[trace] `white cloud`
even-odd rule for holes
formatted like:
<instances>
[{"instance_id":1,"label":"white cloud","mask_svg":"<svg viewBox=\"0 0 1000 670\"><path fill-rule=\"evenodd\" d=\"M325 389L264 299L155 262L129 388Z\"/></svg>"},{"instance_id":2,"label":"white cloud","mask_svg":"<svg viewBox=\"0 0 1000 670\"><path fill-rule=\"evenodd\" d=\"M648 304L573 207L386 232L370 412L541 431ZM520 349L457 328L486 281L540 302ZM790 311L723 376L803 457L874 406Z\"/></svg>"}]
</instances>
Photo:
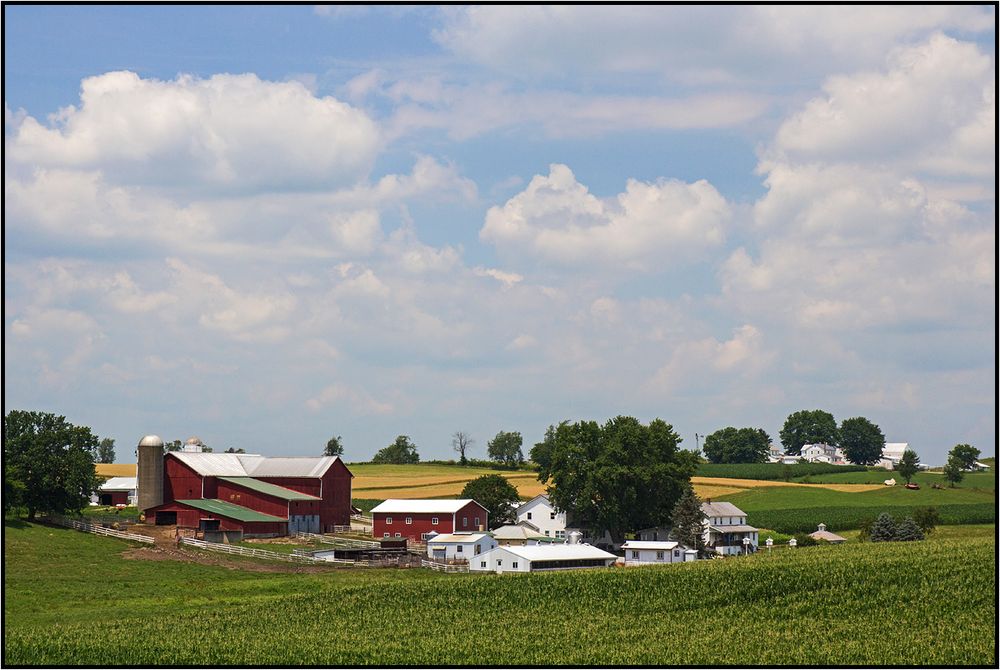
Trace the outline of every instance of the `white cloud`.
<instances>
[{"instance_id":1,"label":"white cloud","mask_svg":"<svg viewBox=\"0 0 1000 670\"><path fill-rule=\"evenodd\" d=\"M486 277L491 277L502 283L505 288L509 288L522 281L524 276L516 273L507 272L492 268L484 268L480 266L473 269L473 273L477 276Z\"/></svg>"},{"instance_id":2,"label":"white cloud","mask_svg":"<svg viewBox=\"0 0 1000 670\"><path fill-rule=\"evenodd\" d=\"M755 379L775 361L776 352L764 346L762 333L753 325L745 324L735 329L730 339L722 341L712 337L682 342L673 348L668 362L657 370L650 380L650 387L659 391L673 392L685 388L703 387L715 385L730 385L739 380Z\"/></svg>"},{"instance_id":3,"label":"white cloud","mask_svg":"<svg viewBox=\"0 0 1000 670\"><path fill-rule=\"evenodd\" d=\"M351 388L343 384L334 384L326 387L318 394L308 399L305 404L311 411L319 411L329 406L344 403L354 412L369 415L384 415L391 414L395 409L392 403L376 400L367 391Z\"/></svg>"},{"instance_id":4,"label":"white cloud","mask_svg":"<svg viewBox=\"0 0 1000 670\"><path fill-rule=\"evenodd\" d=\"M511 198L504 206L490 208L480 235L481 240L494 244L503 251L533 255L543 260L568 265L626 266L632 269L650 270L688 262L705 250L718 246L724 240L724 228L730 217L729 206L716 189L704 180L689 184L674 180L662 180L654 184L629 179L625 191L612 200L600 200L578 181L566 165L552 164L548 176L536 175L525 190Z\"/></svg>"},{"instance_id":5,"label":"white cloud","mask_svg":"<svg viewBox=\"0 0 1000 670\"><path fill-rule=\"evenodd\" d=\"M251 74L238 75L218 74L204 80L185 74L172 81L144 79L132 72L120 71L87 78L82 81L79 107L65 107L44 125L31 117L24 118L5 142L8 159L36 166L100 170L117 182L221 188L238 191L350 185L365 177L380 147L380 130L363 112L330 97L317 98L301 82L267 82Z\"/></svg>"}]
</instances>

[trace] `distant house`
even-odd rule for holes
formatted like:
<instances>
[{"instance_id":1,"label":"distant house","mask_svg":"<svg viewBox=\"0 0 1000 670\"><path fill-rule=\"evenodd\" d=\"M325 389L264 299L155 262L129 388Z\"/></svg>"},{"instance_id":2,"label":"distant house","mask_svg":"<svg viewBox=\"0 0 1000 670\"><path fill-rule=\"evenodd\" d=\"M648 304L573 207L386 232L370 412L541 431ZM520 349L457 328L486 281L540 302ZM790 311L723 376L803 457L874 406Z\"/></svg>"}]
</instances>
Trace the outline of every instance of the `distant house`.
<instances>
[{"instance_id":1,"label":"distant house","mask_svg":"<svg viewBox=\"0 0 1000 670\"><path fill-rule=\"evenodd\" d=\"M731 503L727 502L709 502L702 503L701 508L704 518L704 541L708 549L722 555L738 555L746 551L755 552L758 546L758 528L746 524L747 514ZM743 539L749 539L749 543L744 544Z\"/></svg>"},{"instance_id":2,"label":"distant house","mask_svg":"<svg viewBox=\"0 0 1000 670\"><path fill-rule=\"evenodd\" d=\"M547 495L541 494L530 500L523 503L516 508L517 522L528 522L538 530L544 536L562 539L566 537L567 524L566 513L557 511L551 503Z\"/></svg>"},{"instance_id":3,"label":"distant house","mask_svg":"<svg viewBox=\"0 0 1000 670\"><path fill-rule=\"evenodd\" d=\"M902 458L904 451L909 449L908 443L885 443L883 449L881 458L878 465L887 469L894 469Z\"/></svg>"},{"instance_id":4,"label":"distant house","mask_svg":"<svg viewBox=\"0 0 1000 670\"><path fill-rule=\"evenodd\" d=\"M436 535L427 540L427 553L428 557L439 561L470 560L474 557L491 550L497 546L497 542L487 533L456 532L455 533Z\"/></svg>"},{"instance_id":5,"label":"distant house","mask_svg":"<svg viewBox=\"0 0 1000 670\"><path fill-rule=\"evenodd\" d=\"M107 506L118 505L136 505L136 495L137 477L112 477L100 485L94 496L93 503Z\"/></svg>"},{"instance_id":6,"label":"distant house","mask_svg":"<svg viewBox=\"0 0 1000 670\"><path fill-rule=\"evenodd\" d=\"M837 544L845 542L846 538L826 530L826 525L821 522L818 526L818 530L810 534L809 537L819 541L825 541L830 543Z\"/></svg>"},{"instance_id":7,"label":"distant house","mask_svg":"<svg viewBox=\"0 0 1000 670\"><path fill-rule=\"evenodd\" d=\"M535 545L546 541L550 542L555 541L561 542L564 540L545 536L527 522L521 522L517 524L501 526L490 532L492 536L500 546L518 546Z\"/></svg>"},{"instance_id":8,"label":"distant house","mask_svg":"<svg viewBox=\"0 0 1000 670\"><path fill-rule=\"evenodd\" d=\"M626 566L671 563L677 563L697 560L697 551L693 549L688 549L674 541L654 541L628 540L621 547L625 551L624 562Z\"/></svg>"},{"instance_id":9,"label":"distant house","mask_svg":"<svg viewBox=\"0 0 1000 670\"><path fill-rule=\"evenodd\" d=\"M826 463L840 465L846 465L847 461L844 453L839 447L835 447L824 443L811 444L803 445L800 453L802 458L813 463Z\"/></svg>"},{"instance_id":10,"label":"distant house","mask_svg":"<svg viewBox=\"0 0 1000 670\"><path fill-rule=\"evenodd\" d=\"M430 533L445 534L453 533L457 531L484 532L488 526L488 511L473 499L388 499L371 509L373 538L407 538L413 540L427 540Z\"/></svg>"},{"instance_id":11,"label":"distant house","mask_svg":"<svg viewBox=\"0 0 1000 670\"><path fill-rule=\"evenodd\" d=\"M470 570L476 572L532 572L550 570L608 567L617 559L615 555L586 544L554 544L550 543L533 546L499 546L474 558L469 563Z\"/></svg>"}]
</instances>

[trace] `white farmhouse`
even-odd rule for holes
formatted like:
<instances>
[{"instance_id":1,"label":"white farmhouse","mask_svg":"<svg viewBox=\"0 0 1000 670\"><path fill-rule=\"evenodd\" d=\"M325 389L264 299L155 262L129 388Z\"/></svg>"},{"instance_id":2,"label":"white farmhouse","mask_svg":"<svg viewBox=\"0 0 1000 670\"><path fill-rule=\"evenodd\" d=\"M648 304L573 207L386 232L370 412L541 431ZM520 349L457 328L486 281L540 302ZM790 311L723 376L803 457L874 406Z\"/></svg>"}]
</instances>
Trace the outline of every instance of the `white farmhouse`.
<instances>
[{"instance_id":1,"label":"white farmhouse","mask_svg":"<svg viewBox=\"0 0 1000 670\"><path fill-rule=\"evenodd\" d=\"M823 443L803 445L800 453L801 457L809 462L816 463L827 463L841 465L847 464L844 452L839 448Z\"/></svg>"},{"instance_id":2,"label":"white farmhouse","mask_svg":"<svg viewBox=\"0 0 1000 670\"><path fill-rule=\"evenodd\" d=\"M759 541L757 528L746 524L746 514L732 503L726 502L706 502L701 505L701 509L704 516L704 540L707 548L723 555L738 555L746 551L753 552L757 550ZM743 539L749 539L749 543L744 544Z\"/></svg>"},{"instance_id":3,"label":"white farmhouse","mask_svg":"<svg viewBox=\"0 0 1000 670\"><path fill-rule=\"evenodd\" d=\"M587 544L541 544L533 546L501 546L477 556L469 562L469 569L474 572L532 572L546 570L551 570L608 567L617 559L615 555Z\"/></svg>"},{"instance_id":4,"label":"white farmhouse","mask_svg":"<svg viewBox=\"0 0 1000 670\"><path fill-rule=\"evenodd\" d=\"M624 560L625 566L672 563L677 563L697 560L697 550L688 549L674 541L654 541L628 540L621 547L625 551Z\"/></svg>"},{"instance_id":5,"label":"white farmhouse","mask_svg":"<svg viewBox=\"0 0 1000 670\"><path fill-rule=\"evenodd\" d=\"M562 539L566 538L566 513L557 511L553 507L547 495L542 494L518 506L517 511L517 522L527 522L537 529L539 533L545 536Z\"/></svg>"},{"instance_id":6,"label":"white farmhouse","mask_svg":"<svg viewBox=\"0 0 1000 670\"><path fill-rule=\"evenodd\" d=\"M429 558L440 561L469 560L496 547L497 543L488 533L457 532L455 533L435 535L427 540L427 554Z\"/></svg>"}]
</instances>

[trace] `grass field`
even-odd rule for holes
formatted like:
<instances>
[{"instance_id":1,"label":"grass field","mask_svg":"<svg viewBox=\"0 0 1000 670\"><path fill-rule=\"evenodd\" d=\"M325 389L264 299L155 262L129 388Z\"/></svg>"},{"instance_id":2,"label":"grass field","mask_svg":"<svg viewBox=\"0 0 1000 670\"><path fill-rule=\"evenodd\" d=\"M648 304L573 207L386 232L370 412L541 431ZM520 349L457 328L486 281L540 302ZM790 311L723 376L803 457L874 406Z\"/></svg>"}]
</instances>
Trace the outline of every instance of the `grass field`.
<instances>
[{"instance_id":1,"label":"grass field","mask_svg":"<svg viewBox=\"0 0 1000 670\"><path fill-rule=\"evenodd\" d=\"M898 485L904 482L897 472L877 471L827 473L797 478L792 481L801 482L843 484L875 484L882 485L883 481L892 478L896 479ZM996 482L996 475L991 472L971 472L966 474L959 486L966 489L975 488L995 490ZM948 483L940 472L928 472L924 471L916 474L911 480L923 487L928 487L935 483L941 486L949 487Z\"/></svg>"},{"instance_id":2,"label":"grass field","mask_svg":"<svg viewBox=\"0 0 1000 670\"><path fill-rule=\"evenodd\" d=\"M940 537L924 543L852 544L761 553L752 557L672 566L524 575L445 575L419 570L338 570L312 574L258 573L171 561L125 560L126 542L31 524L8 524L5 529L4 663L31 665L325 665L632 664L636 665L891 664L989 665L996 662L993 536Z\"/></svg>"}]
</instances>

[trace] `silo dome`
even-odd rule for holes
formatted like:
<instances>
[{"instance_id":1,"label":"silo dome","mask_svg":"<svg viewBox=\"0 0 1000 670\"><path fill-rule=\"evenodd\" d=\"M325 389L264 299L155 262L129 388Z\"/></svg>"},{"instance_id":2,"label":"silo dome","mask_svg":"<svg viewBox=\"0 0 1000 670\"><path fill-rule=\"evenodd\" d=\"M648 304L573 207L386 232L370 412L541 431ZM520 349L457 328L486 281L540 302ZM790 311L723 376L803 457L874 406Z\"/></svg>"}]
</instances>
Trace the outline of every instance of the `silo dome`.
<instances>
[{"instance_id":1,"label":"silo dome","mask_svg":"<svg viewBox=\"0 0 1000 670\"><path fill-rule=\"evenodd\" d=\"M163 447L164 443L160 437L156 435L145 435L140 441L138 445L141 447L146 446Z\"/></svg>"},{"instance_id":2,"label":"silo dome","mask_svg":"<svg viewBox=\"0 0 1000 670\"><path fill-rule=\"evenodd\" d=\"M190 445L203 445L202 439L196 436L192 436L185 441L185 444Z\"/></svg>"}]
</instances>

